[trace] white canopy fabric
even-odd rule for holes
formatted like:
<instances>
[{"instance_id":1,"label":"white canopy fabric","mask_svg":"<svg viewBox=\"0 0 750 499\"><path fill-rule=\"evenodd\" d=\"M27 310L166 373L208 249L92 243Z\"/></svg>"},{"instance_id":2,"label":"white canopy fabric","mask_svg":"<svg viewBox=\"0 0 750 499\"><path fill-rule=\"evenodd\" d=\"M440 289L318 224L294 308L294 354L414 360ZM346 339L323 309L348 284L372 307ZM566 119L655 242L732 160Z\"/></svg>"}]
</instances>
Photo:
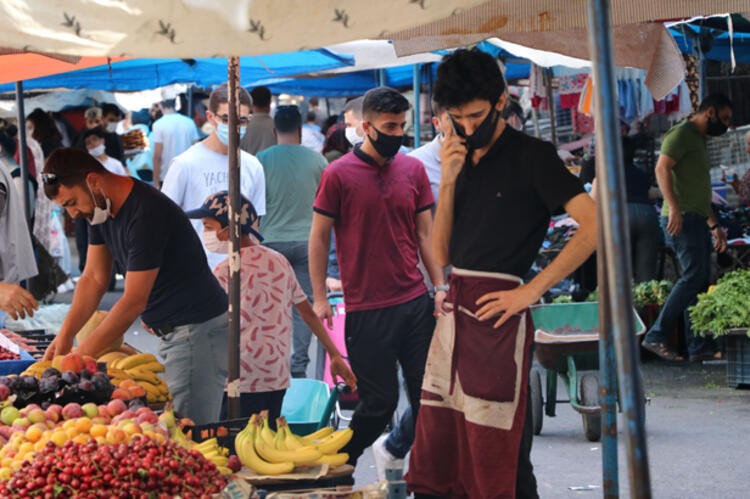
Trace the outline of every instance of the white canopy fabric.
<instances>
[{"instance_id":1,"label":"white canopy fabric","mask_svg":"<svg viewBox=\"0 0 750 499\"><path fill-rule=\"evenodd\" d=\"M546 32L585 29L587 20L586 0L241 0L3 0L0 4L0 47L44 53L86 56L173 57L204 57L265 54L320 47L358 39L392 39L399 56L470 44L494 36L523 32ZM750 1L744 0L612 0L612 23L616 26L654 20L673 20L702 15L750 10Z\"/></svg>"}]
</instances>

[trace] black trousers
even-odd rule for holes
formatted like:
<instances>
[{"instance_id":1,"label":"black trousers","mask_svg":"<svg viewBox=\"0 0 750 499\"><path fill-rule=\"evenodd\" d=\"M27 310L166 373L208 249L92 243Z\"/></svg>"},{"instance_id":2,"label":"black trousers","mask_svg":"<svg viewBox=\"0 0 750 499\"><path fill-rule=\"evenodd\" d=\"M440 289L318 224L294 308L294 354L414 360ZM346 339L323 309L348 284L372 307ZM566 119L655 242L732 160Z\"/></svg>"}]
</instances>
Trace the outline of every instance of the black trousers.
<instances>
[{"instance_id":1,"label":"black trousers","mask_svg":"<svg viewBox=\"0 0 750 499\"><path fill-rule=\"evenodd\" d=\"M252 393L240 393L240 410L242 418L246 418L265 410L268 410L268 418L270 427L276 431L276 419L280 416L282 404L286 389L276 391ZM221 421L227 419L228 405L228 398L225 392L222 402L220 417Z\"/></svg>"},{"instance_id":2,"label":"black trousers","mask_svg":"<svg viewBox=\"0 0 750 499\"><path fill-rule=\"evenodd\" d=\"M397 406L399 397L399 387L397 373L397 363L401 365L410 402L416 419L421 391L421 387L429 345L435 328L434 303L426 292L421 296L400 305L372 310L347 312L345 322L345 337L348 356L353 371L357 377L357 388L359 400L350 425L354 432L353 438L342 451L350 454L349 463L354 465L364 449L370 446L383 431Z\"/></svg>"}]
</instances>

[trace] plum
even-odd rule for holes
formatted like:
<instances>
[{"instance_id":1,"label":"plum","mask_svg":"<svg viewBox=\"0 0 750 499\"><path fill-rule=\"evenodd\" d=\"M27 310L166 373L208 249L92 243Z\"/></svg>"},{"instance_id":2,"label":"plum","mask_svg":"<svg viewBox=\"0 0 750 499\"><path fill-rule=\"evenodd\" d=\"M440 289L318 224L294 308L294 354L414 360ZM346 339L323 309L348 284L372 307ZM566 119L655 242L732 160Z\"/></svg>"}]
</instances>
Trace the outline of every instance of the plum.
<instances>
[{"instance_id":1,"label":"plum","mask_svg":"<svg viewBox=\"0 0 750 499\"><path fill-rule=\"evenodd\" d=\"M45 370L42 374L42 379L44 378L56 376L54 377L60 377L62 373L57 369L52 367L50 367Z\"/></svg>"}]
</instances>

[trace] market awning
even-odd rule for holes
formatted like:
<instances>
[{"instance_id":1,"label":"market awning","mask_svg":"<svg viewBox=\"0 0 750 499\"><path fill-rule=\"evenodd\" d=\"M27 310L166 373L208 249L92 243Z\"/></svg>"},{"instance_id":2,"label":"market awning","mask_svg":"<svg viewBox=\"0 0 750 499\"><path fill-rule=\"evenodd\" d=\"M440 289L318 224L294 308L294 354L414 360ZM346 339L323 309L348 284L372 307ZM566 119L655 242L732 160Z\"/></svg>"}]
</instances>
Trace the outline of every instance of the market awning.
<instances>
[{"instance_id":1,"label":"market awning","mask_svg":"<svg viewBox=\"0 0 750 499\"><path fill-rule=\"evenodd\" d=\"M94 66L99 66L122 60L124 58L92 57L57 57L40 54L16 52L4 54L0 51L0 83L5 83L25 80L82 69Z\"/></svg>"},{"instance_id":2,"label":"market awning","mask_svg":"<svg viewBox=\"0 0 750 499\"><path fill-rule=\"evenodd\" d=\"M0 46L39 52L87 56L174 57L209 57L290 52L360 39L393 39L399 55L418 53L470 44L505 33L566 31L587 28L587 0L556 1L540 0L509 1L505 0L414 0L394 2L323 0L245 0L227 1L205 0L126 0L93 2L88 0L13 0L0 3ZM613 26L658 20L676 20L714 13L748 11L748 1L742 0L612 0L611 17Z\"/></svg>"},{"instance_id":3,"label":"market awning","mask_svg":"<svg viewBox=\"0 0 750 499\"><path fill-rule=\"evenodd\" d=\"M227 58L199 58L197 59L131 59L104 65L31 79L24 81L24 90L45 90L58 88L133 91L151 89L176 83L192 83L203 86L218 84L227 80ZM240 57L242 85L250 85L261 79L275 77L283 77L311 71L323 71L355 64L353 56L335 53L325 49L318 49L289 53L283 53L258 56ZM15 90L12 84L0 85L0 93ZM0 62L8 56L0 56ZM1 80L9 81L6 77Z\"/></svg>"}]
</instances>

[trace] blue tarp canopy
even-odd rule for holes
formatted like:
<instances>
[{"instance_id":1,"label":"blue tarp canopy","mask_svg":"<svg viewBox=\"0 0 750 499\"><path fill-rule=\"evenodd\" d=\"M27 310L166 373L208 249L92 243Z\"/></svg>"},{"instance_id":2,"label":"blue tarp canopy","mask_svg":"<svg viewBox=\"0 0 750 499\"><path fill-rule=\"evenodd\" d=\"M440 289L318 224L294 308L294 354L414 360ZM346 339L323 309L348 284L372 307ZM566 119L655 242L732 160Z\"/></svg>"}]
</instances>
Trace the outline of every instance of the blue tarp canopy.
<instances>
[{"instance_id":1,"label":"blue tarp canopy","mask_svg":"<svg viewBox=\"0 0 750 499\"><path fill-rule=\"evenodd\" d=\"M700 43L699 39L704 38L704 48L710 49L703 52L703 57L710 60L723 61L731 61L731 49L733 49L736 63L750 63L750 33L734 31L731 41L728 32L709 28L701 27L686 23L670 27L670 31L682 52L688 54L699 55L696 44Z\"/></svg>"},{"instance_id":2,"label":"blue tarp canopy","mask_svg":"<svg viewBox=\"0 0 750 499\"><path fill-rule=\"evenodd\" d=\"M88 89L118 91L135 91L152 89L176 83L193 83L200 86L209 86L227 81L227 58L200 58L198 59L134 59L24 81L24 90L29 91L61 88L74 89ZM337 53L324 49L313 50L257 56L240 57L241 84L245 86L252 85L259 80L274 77L281 77L314 71L322 71L354 65L354 57ZM0 92L15 91L15 84L0 85Z\"/></svg>"}]
</instances>

